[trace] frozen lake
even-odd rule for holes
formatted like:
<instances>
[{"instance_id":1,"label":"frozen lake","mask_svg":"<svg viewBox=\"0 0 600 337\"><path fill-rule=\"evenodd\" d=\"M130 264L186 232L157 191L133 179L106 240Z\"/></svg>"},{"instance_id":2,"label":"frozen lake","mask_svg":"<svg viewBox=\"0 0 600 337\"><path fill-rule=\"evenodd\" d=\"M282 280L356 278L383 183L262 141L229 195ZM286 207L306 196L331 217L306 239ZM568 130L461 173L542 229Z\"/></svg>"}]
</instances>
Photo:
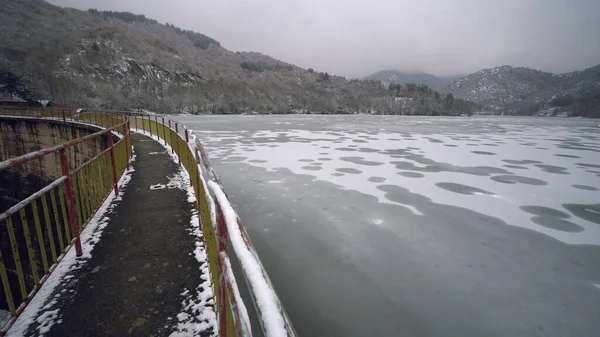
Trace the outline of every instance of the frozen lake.
<instances>
[{"instance_id":1,"label":"frozen lake","mask_svg":"<svg viewBox=\"0 0 600 337\"><path fill-rule=\"evenodd\" d=\"M300 336L597 336L600 329L600 120L486 117L442 118L386 116L180 116L176 118L200 135L205 147L253 241Z\"/></svg>"}]
</instances>

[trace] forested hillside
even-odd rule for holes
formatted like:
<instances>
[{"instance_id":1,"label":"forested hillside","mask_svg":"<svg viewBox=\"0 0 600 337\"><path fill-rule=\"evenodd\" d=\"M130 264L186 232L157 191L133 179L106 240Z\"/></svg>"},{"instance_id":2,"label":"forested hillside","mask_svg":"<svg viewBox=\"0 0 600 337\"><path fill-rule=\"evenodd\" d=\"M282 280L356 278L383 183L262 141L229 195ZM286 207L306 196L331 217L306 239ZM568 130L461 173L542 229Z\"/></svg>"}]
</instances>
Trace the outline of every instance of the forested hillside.
<instances>
[{"instance_id":1,"label":"forested hillside","mask_svg":"<svg viewBox=\"0 0 600 337\"><path fill-rule=\"evenodd\" d=\"M556 115L573 116L600 117L600 65L583 70L562 74L554 74L527 68L517 68L509 66L503 66L479 71L460 79L444 90L451 93L455 96L482 104L486 110L501 113L519 115L535 115L552 116Z\"/></svg>"},{"instance_id":2,"label":"forested hillside","mask_svg":"<svg viewBox=\"0 0 600 337\"><path fill-rule=\"evenodd\" d=\"M162 24L145 16L129 13L100 11L93 9L86 11L57 7L40 0L0 0L0 75L0 89L5 97L14 96L24 99L48 99L66 106L111 109L145 109L166 113L179 112L202 113L335 113L458 114L462 108L448 106L442 99L428 93L411 92L409 100L398 100L398 96L378 81L350 80L313 69L303 69L258 53L232 52L222 47L218 41L203 34L180 29L170 23Z\"/></svg>"}]
</instances>

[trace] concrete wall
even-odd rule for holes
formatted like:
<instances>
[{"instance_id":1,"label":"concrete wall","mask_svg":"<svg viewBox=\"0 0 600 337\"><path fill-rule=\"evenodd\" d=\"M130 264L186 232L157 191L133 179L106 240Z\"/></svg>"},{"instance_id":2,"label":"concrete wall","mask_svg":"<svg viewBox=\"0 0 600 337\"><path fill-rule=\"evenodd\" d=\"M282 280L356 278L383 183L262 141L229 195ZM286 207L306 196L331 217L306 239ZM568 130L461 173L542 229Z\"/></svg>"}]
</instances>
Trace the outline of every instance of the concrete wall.
<instances>
[{"instance_id":1,"label":"concrete wall","mask_svg":"<svg viewBox=\"0 0 600 337\"><path fill-rule=\"evenodd\" d=\"M0 117L0 161L2 161L45 148L50 147L97 132L102 128L75 123L52 120L32 119L13 117ZM59 155L50 154L43 157L7 170L0 171L0 214L6 210L50 183L62 175ZM23 299L20 291L18 275L8 231L6 226L0 226L0 250L4 259L8 279L15 305L19 305ZM72 169L79 166L108 147L108 135L104 135L93 140L85 141L76 146L67 148L66 152ZM25 285L28 292L34 287L35 283L26 243L23 222L19 220L19 215L12 216L17 248L20 256ZM40 247L34 227L34 215L32 206L25 207L26 218L29 223L31 241L35 256L34 260L36 264L38 274L43 276L42 261L40 255ZM54 220L54 213L51 208L52 229L55 247L59 246L57 239L60 235L56 228L64 225ZM3 288L0 292L0 309L9 309ZM41 208L38 208L38 218L42 220L42 229L46 225ZM49 242L50 237L46 230L42 230L44 242ZM63 211L62 206L58 204L57 212L61 222ZM46 256L52 256L46 243ZM57 190L47 194L54 194L58 199Z\"/></svg>"},{"instance_id":2,"label":"concrete wall","mask_svg":"<svg viewBox=\"0 0 600 337\"><path fill-rule=\"evenodd\" d=\"M54 120L46 120L9 117L0 117L0 162L12 158L31 152L50 147L97 132L100 128L81 124ZM57 178L61 176L61 167L58 153L47 155L40 159L34 160L11 169L0 171L0 213L30 195ZM74 147L70 147L67 151L71 168L75 168L108 147L108 136L105 135L94 140L86 141Z\"/></svg>"}]
</instances>

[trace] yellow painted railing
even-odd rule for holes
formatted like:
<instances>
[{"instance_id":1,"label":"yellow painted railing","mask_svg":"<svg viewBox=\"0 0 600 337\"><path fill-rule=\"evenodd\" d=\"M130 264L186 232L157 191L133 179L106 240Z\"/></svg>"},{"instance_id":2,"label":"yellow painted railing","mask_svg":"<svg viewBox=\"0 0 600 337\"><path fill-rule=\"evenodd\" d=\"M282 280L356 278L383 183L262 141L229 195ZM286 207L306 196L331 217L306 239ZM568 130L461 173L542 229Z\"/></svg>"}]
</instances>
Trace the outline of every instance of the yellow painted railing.
<instances>
[{"instance_id":1,"label":"yellow painted railing","mask_svg":"<svg viewBox=\"0 0 600 337\"><path fill-rule=\"evenodd\" d=\"M79 233L88 223L108 195L113 191L117 192L117 182L128 167L131 154L131 144L128 121L120 115L88 115L93 121L69 116L69 121L83 121L107 127L95 133L44 149L0 162L0 174L16 175L28 165L40 161L46 160L50 163L60 163L56 171L62 173L59 177L0 214L0 235L6 238L7 245L2 245L0 249L0 277L3 289L1 295L12 318L0 330L0 334L6 331L29 302L70 248L74 246L78 256L82 253ZM40 110L22 111L0 110L0 115L62 119L62 112ZM77 147L90 142L95 142L96 153L78 151ZM116 131L122 136L114 141Z\"/></svg>"},{"instance_id":2,"label":"yellow painted railing","mask_svg":"<svg viewBox=\"0 0 600 337\"><path fill-rule=\"evenodd\" d=\"M220 336L252 336L244 303L240 303L239 292L235 278L231 270L228 252L228 231L224 219L222 206L209 192L209 187L205 186L204 171L206 177L222 187L221 183L210 163L207 155L202 145L185 126L162 116L152 115L135 115L130 117L130 127L134 130L143 132L157 137L175 152L181 163L188 173L195 192L200 219L200 228L204 235L209 265L215 297L215 305L219 324L218 331ZM246 245L245 249L253 256L259 267L266 286L273 290L276 304L283 322L282 329L288 337L296 336L295 330L288 316L273 289L271 282L241 221L238 216L237 224ZM265 318L259 307L255 305L257 309L258 319L266 336L272 336L265 328ZM249 285L250 298L256 303L257 291ZM211 204L215 213L215 224L211 216ZM242 268L245 278L248 271Z\"/></svg>"},{"instance_id":3,"label":"yellow painted railing","mask_svg":"<svg viewBox=\"0 0 600 337\"><path fill-rule=\"evenodd\" d=\"M219 336L251 336L250 323L231 268L228 253L228 236L222 206L209 192L209 188L205 184L205 176L222 187L221 183L209 162L203 147L184 126L161 116L136 115L66 111L62 110L0 110L0 115L47 118L91 124L106 127L105 132L118 132L123 137L115 144L109 143L109 148L75 169L63 164L63 175L40 191L21 202L22 206L10 208L0 220L0 226L5 224L10 237L11 250L6 252L0 251L0 276L13 318L21 311L67 250L73 245L80 252L79 232L92 216L113 188L117 194L116 178L127 168L131 152L131 141L128 130L134 130L157 137L159 141L169 146L189 175L196 197L200 222L199 226L204 237L217 313ZM257 262L267 287L272 290L272 284L239 218L237 222L247 250ZM276 297L276 302L287 336L297 335L282 305ZM256 310L265 335L270 336L265 326L261 310ZM249 286L251 299L256 303L256 290ZM62 154L72 144L62 144ZM32 235L30 224L35 230ZM47 149L55 152L61 149ZM246 279L248 271L243 270ZM0 162L0 171L4 168Z\"/></svg>"}]
</instances>

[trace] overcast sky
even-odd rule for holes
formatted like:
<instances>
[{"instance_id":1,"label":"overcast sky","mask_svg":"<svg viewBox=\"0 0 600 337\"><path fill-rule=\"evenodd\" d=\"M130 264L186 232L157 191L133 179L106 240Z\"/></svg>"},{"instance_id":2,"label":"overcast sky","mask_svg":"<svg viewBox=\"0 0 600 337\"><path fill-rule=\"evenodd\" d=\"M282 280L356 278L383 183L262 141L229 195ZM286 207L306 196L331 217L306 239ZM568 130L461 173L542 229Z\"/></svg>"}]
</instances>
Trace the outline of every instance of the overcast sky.
<instances>
[{"instance_id":1,"label":"overcast sky","mask_svg":"<svg viewBox=\"0 0 600 337\"><path fill-rule=\"evenodd\" d=\"M220 42L223 47L235 51L257 51L299 66L351 77L361 77L383 69L396 69L404 71L422 71L440 75L466 74L480 69L503 65L524 66L552 72L565 72L583 69L600 63L600 0L49 0L54 4L82 9L93 8L104 10L129 11L211 36Z\"/></svg>"}]
</instances>

